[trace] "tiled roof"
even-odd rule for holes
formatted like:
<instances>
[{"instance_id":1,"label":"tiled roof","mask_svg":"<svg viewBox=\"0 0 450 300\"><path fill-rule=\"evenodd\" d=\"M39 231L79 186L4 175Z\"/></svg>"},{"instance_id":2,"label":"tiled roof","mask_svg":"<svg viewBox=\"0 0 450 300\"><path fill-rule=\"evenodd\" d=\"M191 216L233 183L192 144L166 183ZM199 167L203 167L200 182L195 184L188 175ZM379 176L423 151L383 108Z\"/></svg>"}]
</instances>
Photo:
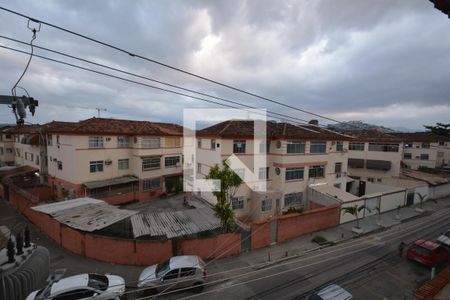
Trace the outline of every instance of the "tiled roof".
<instances>
[{"instance_id":1,"label":"tiled roof","mask_svg":"<svg viewBox=\"0 0 450 300\"><path fill-rule=\"evenodd\" d=\"M50 133L88 134L108 134L135 135L163 135L183 136L183 127L176 124L129 120L101 118L91 118L78 122L60 122L54 121L46 124L46 131Z\"/></svg>"},{"instance_id":2,"label":"tiled roof","mask_svg":"<svg viewBox=\"0 0 450 300\"><path fill-rule=\"evenodd\" d=\"M40 129L42 126L38 124L32 125L18 125L4 129L2 131L3 133L18 134L31 134L38 133Z\"/></svg>"},{"instance_id":3,"label":"tiled roof","mask_svg":"<svg viewBox=\"0 0 450 300\"><path fill-rule=\"evenodd\" d=\"M435 142L446 141L450 141L450 138L432 133L430 132L422 132L406 133L402 133L398 132L400 133L393 133L391 134L401 139L405 142Z\"/></svg>"},{"instance_id":4,"label":"tiled roof","mask_svg":"<svg viewBox=\"0 0 450 300\"><path fill-rule=\"evenodd\" d=\"M362 141L385 142L401 142L402 140L398 137L392 134L377 130L345 130L344 133L351 136L355 137L356 140Z\"/></svg>"},{"instance_id":5,"label":"tiled roof","mask_svg":"<svg viewBox=\"0 0 450 300\"><path fill-rule=\"evenodd\" d=\"M267 138L272 139L297 139L320 140L350 140L351 138L334 132L313 126L307 125L301 126L288 123L280 123L272 121L268 121L266 124ZM222 122L201 130L197 130L197 136L206 137L239 138L253 138L254 132L254 120L230 120Z\"/></svg>"},{"instance_id":6,"label":"tiled roof","mask_svg":"<svg viewBox=\"0 0 450 300\"><path fill-rule=\"evenodd\" d=\"M431 299L435 299L434 296L436 296L446 285L450 283L450 265L432 279L424 283L420 288L416 290L415 295L415 299L426 300Z\"/></svg>"}]
</instances>

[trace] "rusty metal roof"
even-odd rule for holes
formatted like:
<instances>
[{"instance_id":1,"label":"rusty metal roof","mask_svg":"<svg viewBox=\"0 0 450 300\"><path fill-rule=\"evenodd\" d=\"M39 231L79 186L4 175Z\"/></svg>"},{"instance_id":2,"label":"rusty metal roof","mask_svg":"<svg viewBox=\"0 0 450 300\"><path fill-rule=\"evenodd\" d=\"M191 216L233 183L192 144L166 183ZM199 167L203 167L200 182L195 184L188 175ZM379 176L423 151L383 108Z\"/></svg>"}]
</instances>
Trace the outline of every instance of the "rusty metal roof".
<instances>
[{"instance_id":1,"label":"rusty metal roof","mask_svg":"<svg viewBox=\"0 0 450 300\"><path fill-rule=\"evenodd\" d=\"M172 212L163 212L132 215L131 221L133 232L135 238L142 236L163 237L171 238L192 235L201 232L220 228L221 224L219 219L215 217L212 209L206 207Z\"/></svg>"}]
</instances>

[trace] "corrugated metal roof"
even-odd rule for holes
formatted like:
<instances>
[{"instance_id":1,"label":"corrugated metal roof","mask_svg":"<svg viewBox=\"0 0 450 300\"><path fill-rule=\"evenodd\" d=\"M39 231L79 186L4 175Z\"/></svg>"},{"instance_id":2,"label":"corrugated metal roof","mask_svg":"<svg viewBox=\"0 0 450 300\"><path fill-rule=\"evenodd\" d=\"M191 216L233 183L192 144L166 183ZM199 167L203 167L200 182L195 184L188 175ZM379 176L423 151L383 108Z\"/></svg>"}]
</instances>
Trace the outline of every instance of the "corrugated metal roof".
<instances>
[{"instance_id":1,"label":"corrugated metal roof","mask_svg":"<svg viewBox=\"0 0 450 300\"><path fill-rule=\"evenodd\" d=\"M169 238L186 236L209 230L220 228L221 224L219 219L215 217L213 211L209 208L205 207L190 210L186 210L171 212L150 213L134 215L131 218L134 237L138 237L146 235L157 237L165 237Z\"/></svg>"},{"instance_id":2,"label":"corrugated metal roof","mask_svg":"<svg viewBox=\"0 0 450 300\"><path fill-rule=\"evenodd\" d=\"M80 198L69 200L62 201L49 204L40 205L32 207L32 209L41 212L52 215L53 214L57 212L69 209L72 209L77 207L91 204L95 204L104 203L104 201L92 198L86 197L82 198Z\"/></svg>"},{"instance_id":3,"label":"corrugated metal roof","mask_svg":"<svg viewBox=\"0 0 450 300\"><path fill-rule=\"evenodd\" d=\"M137 213L136 211L122 209L108 204L103 201L91 198L80 198L78 199L70 200L44 205L37 206L31 208L33 209L50 215L61 223L73 228L89 232L95 231L109 226L117 222L127 218Z\"/></svg>"},{"instance_id":4,"label":"corrugated metal roof","mask_svg":"<svg viewBox=\"0 0 450 300\"><path fill-rule=\"evenodd\" d=\"M139 180L137 177L133 176L121 176L123 177L119 177L111 179L104 180L94 181L83 183L83 185L90 189L109 186L114 185L135 182Z\"/></svg>"}]
</instances>

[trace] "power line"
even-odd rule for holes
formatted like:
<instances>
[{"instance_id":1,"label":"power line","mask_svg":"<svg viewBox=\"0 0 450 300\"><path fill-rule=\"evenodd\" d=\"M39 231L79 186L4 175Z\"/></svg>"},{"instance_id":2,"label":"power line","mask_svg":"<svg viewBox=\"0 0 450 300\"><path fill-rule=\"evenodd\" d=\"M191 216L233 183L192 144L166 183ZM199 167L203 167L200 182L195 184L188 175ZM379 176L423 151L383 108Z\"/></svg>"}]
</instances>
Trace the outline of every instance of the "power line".
<instances>
[{"instance_id":1,"label":"power line","mask_svg":"<svg viewBox=\"0 0 450 300\"><path fill-rule=\"evenodd\" d=\"M69 66L109 77L136 84L148 87L170 93L206 102L222 106L236 109L240 109L251 112L256 114L265 115L264 113L260 113L252 111L231 105L222 103L215 101L187 94L164 88L159 87L141 82L126 78L111 74L96 70L91 69L81 66L55 59L40 55L35 54L34 57L37 57L46 60ZM312 129L301 126L303 125L307 125L310 127L316 127L322 130L325 130L345 137L349 137L347 135L321 127L317 125L309 124L306 120L298 119L301 122L289 120L303 129L317 133L321 133ZM6 46L0 45L0 47L8 50L24 54L29 54L28 52L14 48ZM287 120L274 115L278 115L278 113L267 111L267 114L270 114L270 117L284 121ZM263 111L258 108L244 104L232 101L234 103L249 108ZM290 118L296 119L298 118L291 117ZM228 102L223 100L221 101Z\"/></svg>"},{"instance_id":2,"label":"power line","mask_svg":"<svg viewBox=\"0 0 450 300\"><path fill-rule=\"evenodd\" d=\"M0 7L0 9L15 15L25 18L34 22L37 22L73 35L86 39L90 41L104 46L118 51L126 54L132 57L139 58L146 61L157 64L162 66L188 75L220 86L252 96L261 100L267 101L276 104L305 113L328 120L339 123L345 123L335 119L311 112L291 105L250 92L209 78L199 75L193 73L177 67L161 62L157 60L146 57L126 50L119 47L99 40L71 30L43 21L34 18L29 16L10 9L4 7Z\"/></svg>"}]
</instances>

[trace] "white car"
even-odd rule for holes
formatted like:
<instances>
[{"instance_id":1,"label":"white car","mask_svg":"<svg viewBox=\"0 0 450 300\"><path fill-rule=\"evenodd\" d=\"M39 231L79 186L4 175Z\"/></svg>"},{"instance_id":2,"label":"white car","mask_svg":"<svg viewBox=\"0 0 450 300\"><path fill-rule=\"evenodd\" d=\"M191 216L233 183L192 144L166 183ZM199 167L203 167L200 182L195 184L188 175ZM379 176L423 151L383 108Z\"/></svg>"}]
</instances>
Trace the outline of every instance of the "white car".
<instances>
[{"instance_id":1,"label":"white car","mask_svg":"<svg viewBox=\"0 0 450 300\"><path fill-rule=\"evenodd\" d=\"M313 300L349 300L353 298L351 294L347 291L338 285L336 284L332 284L322 289L311 297L308 299Z\"/></svg>"},{"instance_id":2,"label":"white car","mask_svg":"<svg viewBox=\"0 0 450 300\"><path fill-rule=\"evenodd\" d=\"M442 244L446 246L450 247L450 230L447 230L449 231L443 233L443 234L438 237L437 241Z\"/></svg>"},{"instance_id":3,"label":"white car","mask_svg":"<svg viewBox=\"0 0 450 300\"><path fill-rule=\"evenodd\" d=\"M188 288L192 287L195 292L200 292L203 288L207 274L205 268L205 264L200 257L193 255L184 255L182 256L175 256L164 262L159 264L150 266L146 268L141 272L137 286L138 288L146 290L148 292Z\"/></svg>"},{"instance_id":4,"label":"white car","mask_svg":"<svg viewBox=\"0 0 450 300\"><path fill-rule=\"evenodd\" d=\"M87 274L81 274L79 275L71 276L60 280L52 285L47 295L41 295L45 289L38 290L31 293L26 299L27 300L45 299L46 300L69 300L94 299L98 300L117 299L125 292L125 282L122 277L113 275Z\"/></svg>"}]
</instances>

